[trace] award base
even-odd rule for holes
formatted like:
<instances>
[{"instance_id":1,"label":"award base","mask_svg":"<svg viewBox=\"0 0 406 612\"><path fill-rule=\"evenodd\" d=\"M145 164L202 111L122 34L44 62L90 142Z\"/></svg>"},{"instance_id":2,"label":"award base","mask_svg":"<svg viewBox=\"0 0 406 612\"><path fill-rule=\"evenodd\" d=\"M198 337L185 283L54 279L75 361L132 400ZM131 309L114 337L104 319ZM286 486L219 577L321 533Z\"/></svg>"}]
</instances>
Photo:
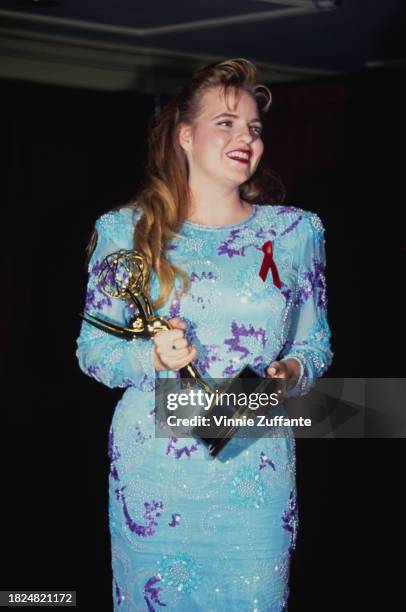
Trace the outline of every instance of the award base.
<instances>
[{"instance_id":1,"label":"award base","mask_svg":"<svg viewBox=\"0 0 406 612\"><path fill-rule=\"evenodd\" d=\"M237 395L244 394L248 396L252 393L258 394L265 393L268 395L272 393L277 394L281 398L283 393L281 387L285 386L283 379L269 378L265 378L259 375L249 366L245 366L220 393L235 394ZM193 428L191 432L192 436L201 441L207 446L210 456L216 457L227 444L240 427L232 424L223 426L211 427L198 426ZM249 416L253 417L253 410L248 406L214 404L204 415L212 420L215 417L220 418L225 416L225 420L231 419L233 423L237 419ZM260 410L255 410L256 415L269 411L269 406L262 405Z\"/></svg>"}]
</instances>

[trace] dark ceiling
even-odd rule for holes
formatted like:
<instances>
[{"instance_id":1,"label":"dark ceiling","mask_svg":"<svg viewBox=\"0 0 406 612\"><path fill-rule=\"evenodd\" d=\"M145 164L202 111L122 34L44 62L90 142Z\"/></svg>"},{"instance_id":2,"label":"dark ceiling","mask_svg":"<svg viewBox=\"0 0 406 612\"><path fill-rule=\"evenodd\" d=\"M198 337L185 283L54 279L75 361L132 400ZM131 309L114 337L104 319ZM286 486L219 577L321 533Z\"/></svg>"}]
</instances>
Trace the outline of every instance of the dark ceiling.
<instances>
[{"instance_id":1,"label":"dark ceiling","mask_svg":"<svg viewBox=\"0 0 406 612\"><path fill-rule=\"evenodd\" d=\"M0 77L60 83L64 85L106 89L133 89L151 93L169 92L183 80L185 74L201 63L235 57L244 57L255 61L267 81L288 81L352 73L380 66L404 65L406 61L406 0L343 0L339 2L324 0L232 0L211 0L199 5L195 2L154 0L2 0L0 7Z\"/></svg>"}]
</instances>

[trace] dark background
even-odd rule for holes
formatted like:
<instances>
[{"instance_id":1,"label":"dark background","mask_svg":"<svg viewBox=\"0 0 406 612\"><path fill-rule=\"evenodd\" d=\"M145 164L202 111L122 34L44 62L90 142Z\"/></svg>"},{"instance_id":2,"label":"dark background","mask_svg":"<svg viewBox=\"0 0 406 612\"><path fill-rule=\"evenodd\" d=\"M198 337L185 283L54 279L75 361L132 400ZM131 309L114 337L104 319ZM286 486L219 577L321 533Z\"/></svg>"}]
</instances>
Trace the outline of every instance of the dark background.
<instances>
[{"instance_id":1,"label":"dark background","mask_svg":"<svg viewBox=\"0 0 406 612\"><path fill-rule=\"evenodd\" d=\"M100 92L4 80L0 82L2 105L0 155L4 176L0 184L3 209L2 240L6 260L1 318L3 345L4 402L2 510L2 589L76 589L80 609L112 610L111 577L107 506L108 463L107 436L113 409L123 390L110 390L82 374L74 357L87 280L83 253L97 215L132 198L143 176L148 120L154 109L154 97L148 94ZM263 134L268 163L284 180L288 193L285 203L319 213L326 229L327 281L334 361L328 376L349 377L401 377L404 373L404 295L406 244L404 233L404 141L400 134L405 111L404 71L394 68L344 77L271 86L274 99ZM297 440L297 468L300 521L298 542L293 561L289 612L344 610L401 610L396 594L400 589L394 558L403 526L401 498L404 449L402 440L383 439L313 440Z\"/></svg>"}]
</instances>

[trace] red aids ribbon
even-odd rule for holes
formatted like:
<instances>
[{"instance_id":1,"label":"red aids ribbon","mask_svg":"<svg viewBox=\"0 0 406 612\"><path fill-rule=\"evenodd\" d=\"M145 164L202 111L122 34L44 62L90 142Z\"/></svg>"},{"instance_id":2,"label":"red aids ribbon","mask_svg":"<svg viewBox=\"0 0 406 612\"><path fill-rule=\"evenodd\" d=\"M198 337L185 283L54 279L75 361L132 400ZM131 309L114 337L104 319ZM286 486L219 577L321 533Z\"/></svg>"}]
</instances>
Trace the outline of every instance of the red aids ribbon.
<instances>
[{"instance_id":1,"label":"red aids ribbon","mask_svg":"<svg viewBox=\"0 0 406 612\"><path fill-rule=\"evenodd\" d=\"M281 283L276 265L273 259L272 248L272 241L268 241L263 244L262 249L264 253L264 257L262 263L259 273L259 275L264 282L265 282L267 275L269 269L271 269L273 281L274 285L281 289Z\"/></svg>"}]
</instances>

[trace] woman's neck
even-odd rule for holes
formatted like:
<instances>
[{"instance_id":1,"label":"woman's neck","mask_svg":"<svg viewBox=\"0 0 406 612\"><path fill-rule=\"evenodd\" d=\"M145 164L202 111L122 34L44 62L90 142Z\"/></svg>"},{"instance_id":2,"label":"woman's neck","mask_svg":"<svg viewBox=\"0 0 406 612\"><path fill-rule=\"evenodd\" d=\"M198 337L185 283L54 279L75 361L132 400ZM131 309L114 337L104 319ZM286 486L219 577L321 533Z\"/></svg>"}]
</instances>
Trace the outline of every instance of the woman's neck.
<instances>
[{"instance_id":1,"label":"woman's neck","mask_svg":"<svg viewBox=\"0 0 406 612\"><path fill-rule=\"evenodd\" d=\"M253 208L251 204L242 200L239 203L208 208L201 205L197 207L196 205L187 216L186 220L195 223L207 225L224 225L238 223L244 220L250 216Z\"/></svg>"}]
</instances>

